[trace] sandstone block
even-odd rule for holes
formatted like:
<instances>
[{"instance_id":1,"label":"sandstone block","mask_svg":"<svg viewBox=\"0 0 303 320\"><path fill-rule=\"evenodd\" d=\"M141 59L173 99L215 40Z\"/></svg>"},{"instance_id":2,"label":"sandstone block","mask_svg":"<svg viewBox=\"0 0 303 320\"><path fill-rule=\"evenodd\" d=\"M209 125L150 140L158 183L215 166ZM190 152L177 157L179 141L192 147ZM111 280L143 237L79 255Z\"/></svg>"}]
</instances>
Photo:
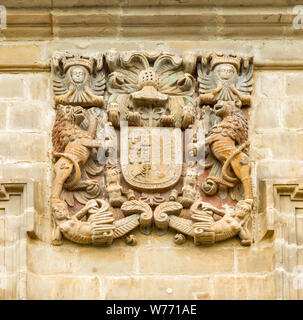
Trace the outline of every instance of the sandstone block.
<instances>
[{"instance_id":1,"label":"sandstone block","mask_svg":"<svg viewBox=\"0 0 303 320\"><path fill-rule=\"evenodd\" d=\"M28 266L28 270L34 273L42 275L45 274L51 275L58 274L73 274L78 262L77 250L76 246L55 246L43 242L38 240L34 240L28 239L27 251L28 253L27 262Z\"/></svg>"},{"instance_id":2,"label":"sandstone block","mask_svg":"<svg viewBox=\"0 0 303 320\"><path fill-rule=\"evenodd\" d=\"M252 128L265 129L271 128L275 128L280 126L280 101L276 99L258 99L254 104L252 107L251 116L250 118L252 123Z\"/></svg>"},{"instance_id":3,"label":"sandstone block","mask_svg":"<svg viewBox=\"0 0 303 320\"><path fill-rule=\"evenodd\" d=\"M299 71L297 72L295 72L286 74L286 94L289 96L302 96L303 88L303 73Z\"/></svg>"},{"instance_id":4,"label":"sandstone block","mask_svg":"<svg viewBox=\"0 0 303 320\"><path fill-rule=\"evenodd\" d=\"M0 218L0 244L5 245L11 246L16 244L14 243L20 240L20 232L22 229L23 218L21 216L9 215L6 211L5 215L1 215Z\"/></svg>"},{"instance_id":5,"label":"sandstone block","mask_svg":"<svg viewBox=\"0 0 303 320\"><path fill-rule=\"evenodd\" d=\"M18 276L17 274L11 275L7 275L4 274L0 275L0 299L3 300L13 300L17 299L17 286Z\"/></svg>"},{"instance_id":6,"label":"sandstone block","mask_svg":"<svg viewBox=\"0 0 303 320\"><path fill-rule=\"evenodd\" d=\"M252 147L255 149L265 149L271 155L273 159L278 160L301 160L303 153L301 145L302 145L301 140L298 133L287 130L273 130L269 132L268 131L261 133L253 134L250 138Z\"/></svg>"},{"instance_id":7,"label":"sandstone block","mask_svg":"<svg viewBox=\"0 0 303 320\"><path fill-rule=\"evenodd\" d=\"M42 276L29 272L27 279L27 299L40 300L89 300L100 299L100 285L98 277L81 277L59 276Z\"/></svg>"},{"instance_id":8,"label":"sandstone block","mask_svg":"<svg viewBox=\"0 0 303 320\"><path fill-rule=\"evenodd\" d=\"M220 249L209 247L197 247L195 248L157 248L143 248L138 248L139 270L140 274L174 274L178 275L187 274L191 275L204 274L208 274L216 272L233 272L234 262L234 256L233 249L230 248L226 249Z\"/></svg>"},{"instance_id":9,"label":"sandstone block","mask_svg":"<svg viewBox=\"0 0 303 320\"><path fill-rule=\"evenodd\" d=\"M241 273L245 273L249 272L253 273L256 272L268 272L273 270L274 266L274 247L269 247L259 248L253 245L252 247L240 249L236 249L237 265L237 271Z\"/></svg>"},{"instance_id":10,"label":"sandstone block","mask_svg":"<svg viewBox=\"0 0 303 320\"><path fill-rule=\"evenodd\" d=\"M23 98L25 94L24 81L23 77L19 75L8 75L2 74L0 77L0 99L18 99ZM1 57L1 52L0 54L0 59Z\"/></svg>"},{"instance_id":11,"label":"sandstone block","mask_svg":"<svg viewBox=\"0 0 303 320\"><path fill-rule=\"evenodd\" d=\"M294 267L296 266L297 260L297 248L292 245L292 246L287 244L287 243L278 241L280 242L275 243L275 255L276 267L278 268L282 268L288 272L293 272Z\"/></svg>"},{"instance_id":12,"label":"sandstone block","mask_svg":"<svg viewBox=\"0 0 303 320\"><path fill-rule=\"evenodd\" d=\"M303 164L303 161L287 160L283 160L279 161L275 160L266 160L261 162L257 163L257 175L258 179L281 178L298 178L303 177L303 172L302 168ZM282 170L280 169L283 168Z\"/></svg>"},{"instance_id":13,"label":"sandstone block","mask_svg":"<svg viewBox=\"0 0 303 320\"><path fill-rule=\"evenodd\" d=\"M274 287L274 278L272 274L260 277L254 276L247 276L243 277L235 276L224 277L220 276L216 276L214 279L214 299L231 300L245 300L249 299L254 300L261 300L263 299L270 300L275 298L273 287Z\"/></svg>"},{"instance_id":14,"label":"sandstone block","mask_svg":"<svg viewBox=\"0 0 303 320\"><path fill-rule=\"evenodd\" d=\"M9 119L8 128L11 129L22 130L20 129L32 130L36 130L48 132L51 130L52 122L52 116L54 116L54 111L50 107L50 106L44 103L39 103L39 105L34 105L26 104L25 106L21 106L20 103L11 103L8 109L9 111Z\"/></svg>"},{"instance_id":15,"label":"sandstone block","mask_svg":"<svg viewBox=\"0 0 303 320\"><path fill-rule=\"evenodd\" d=\"M28 65L31 66L35 66L40 64L40 59L41 47L35 44L25 45L17 45L0 45L0 57L1 65L5 65L7 67L13 67L17 65L22 66ZM2 95L2 89L5 93L1 82L1 97ZM2 75L2 77L7 77L7 75ZM13 77L19 77L18 75Z\"/></svg>"},{"instance_id":16,"label":"sandstone block","mask_svg":"<svg viewBox=\"0 0 303 320\"><path fill-rule=\"evenodd\" d=\"M47 160L47 143L48 139L45 135L33 133L20 133L10 132L8 133L0 133L0 153L2 157L8 160L33 161L43 162Z\"/></svg>"},{"instance_id":17,"label":"sandstone block","mask_svg":"<svg viewBox=\"0 0 303 320\"><path fill-rule=\"evenodd\" d=\"M119 278L104 277L104 294L106 300L119 299L125 300L130 299L136 299L140 300L149 299L172 300L179 299L181 300L186 299L190 300L199 298L202 299L209 299L211 296L211 292L210 279L207 277L202 277L180 276L181 277L171 276L160 277L154 276L148 276L136 277L132 276L127 278L123 277Z\"/></svg>"},{"instance_id":18,"label":"sandstone block","mask_svg":"<svg viewBox=\"0 0 303 320\"><path fill-rule=\"evenodd\" d=\"M30 98L33 100L37 100L45 102L46 100L49 101L49 97L51 93L51 88L50 79L48 75L49 74L35 74L34 76L29 79L28 78L30 90ZM51 102L49 102L47 106L51 107Z\"/></svg>"},{"instance_id":19,"label":"sandstone block","mask_svg":"<svg viewBox=\"0 0 303 320\"><path fill-rule=\"evenodd\" d=\"M34 233L38 239L47 243L51 243L52 239L53 224L52 223L50 216L50 208L47 208L47 211L43 212L44 213L39 214L40 212L38 210L38 214L35 215L34 232Z\"/></svg>"},{"instance_id":20,"label":"sandstone block","mask_svg":"<svg viewBox=\"0 0 303 320\"><path fill-rule=\"evenodd\" d=\"M303 128L303 104L301 100L299 99L288 99L282 103L282 113L281 111L282 119L282 124L284 127L291 128Z\"/></svg>"},{"instance_id":21,"label":"sandstone block","mask_svg":"<svg viewBox=\"0 0 303 320\"><path fill-rule=\"evenodd\" d=\"M76 265L75 272L80 274L111 275L130 275L136 273L135 266L135 253L137 250L137 248L128 248L125 243L124 247L117 248L113 247L104 248L100 247L94 247L90 246L84 247L79 247L78 252L78 261Z\"/></svg>"},{"instance_id":22,"label":"sandstone block","mask_svg":"<svg viewBox=\"0 0 303 320\"><path fill-rule=\"evenodd\" d=\"M7 118L7 105L4 103L2 103L0 109L0 130L4 129L6 128Z\"/></svg>"},{"instance_id":23,"label":"sandstone block","mask_svg":"<svg viewBox=\"0 0 303 320\"><path fill-rule=\"evenodd\" d=\"M257 77L257 84L256 82L257 91L261 97L274 98L279 98L283 94L282 89L283 73L263 72Z\"/></svg>"}]
</instances>

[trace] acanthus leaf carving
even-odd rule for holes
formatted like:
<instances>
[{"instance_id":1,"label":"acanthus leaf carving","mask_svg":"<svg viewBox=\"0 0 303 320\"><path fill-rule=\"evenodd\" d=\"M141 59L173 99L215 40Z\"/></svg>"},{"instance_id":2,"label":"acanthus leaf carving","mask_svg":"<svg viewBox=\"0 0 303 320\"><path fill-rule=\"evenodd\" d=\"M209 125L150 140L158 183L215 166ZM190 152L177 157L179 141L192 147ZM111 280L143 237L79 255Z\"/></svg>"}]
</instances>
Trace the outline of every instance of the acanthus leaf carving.
<instances>
[{"instance_id":1,"label":"acanthus leaf carving","mask_svg":"<svg viewBox=\"0 0 303 320\"><path fill-rule=\"evenodd\" d=\"M128 216L130 214L140 214L140 228L142 233L146 234L150 234L151 230L151 224L153 216L153 213L151 207L146 203L142 201L138 200L131 200L126 202L122 205L121 209L124 214Z\"/></svg>"},{"instance_id":2,"label":"acanthus leaf carving","mask_svg":"<svg viewBox=\"0 0 303 320\"><path fill-rule=\"evenodd\" d=\"M170 201L161 204L155 209L154 216L155 226L156 224L158 234L162 234L166 233L169 223L169 216L175 214L173 215L178 215L180 214L183 207L180 203L174 201Z\"/></svg>"}]
</instances>

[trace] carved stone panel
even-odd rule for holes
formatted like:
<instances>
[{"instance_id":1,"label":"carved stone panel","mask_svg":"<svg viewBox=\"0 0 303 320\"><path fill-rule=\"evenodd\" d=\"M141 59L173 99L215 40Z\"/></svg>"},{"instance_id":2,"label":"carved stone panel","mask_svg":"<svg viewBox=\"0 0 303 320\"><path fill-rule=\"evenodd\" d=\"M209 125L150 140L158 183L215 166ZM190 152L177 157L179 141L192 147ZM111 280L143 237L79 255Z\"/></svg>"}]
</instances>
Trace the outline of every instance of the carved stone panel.
<instances>
[{"instance_id":1,"label":"carved stone panel","mask_svg":"<svg viewBox=\"0 0 303 320\"><path fill-rule=\"evenodd\" d=\"M296 179L289 180L285 179L276 179L274 180L264 180L260 182L260 187L264 196L259 199L259 213L256 219L256 233L258 241L274 234L275 262L276 299L303 299L303 261L302 257L303 231L303 181Z\"/></svg>"},{"instance_id":2,"label":"carved stone panel","mask_svg":"<svg viewBox=\"0 0 303 320\"><path fill-rule=\"evenodd\" d=\"M34 228L34 217L35 213L34 204L34 181L14 181L0 181L0 262L0 300L25 299L27 295L26 290L27 268L26 254L27 250L27 233L33 234Z\"/></svg>"},{"instance_id":3,"label":"carved stone panel","mask_svg":"<svg viewBox=\"0 0 303 320\"><path fill-rule=\"evenodd\" d=\"M210 244L238 236L242 245L250 245L253 240L251 229L251 216L254 204L250 164L248 154L248 121L242 108L249 107L252 88L253 57L239 54L201 53L186 51L181 55L172 52L132 51L122 52L112 49L103 54L83 55L69 52L55 53L52 60L56 113L56 118L52 134L54 167L51 199L54 225L53 244L62 244L63 237L78 243L89 243L97 245L110 245L115 238L122 237L132 246L137 241L130 232L138 227L145 234L150 234L153 223L158 234L163 235L169 227L177 231L175 242L181 245L186 239L186 235L193 238L196 245Z\"/></svg>"}]
</instances>

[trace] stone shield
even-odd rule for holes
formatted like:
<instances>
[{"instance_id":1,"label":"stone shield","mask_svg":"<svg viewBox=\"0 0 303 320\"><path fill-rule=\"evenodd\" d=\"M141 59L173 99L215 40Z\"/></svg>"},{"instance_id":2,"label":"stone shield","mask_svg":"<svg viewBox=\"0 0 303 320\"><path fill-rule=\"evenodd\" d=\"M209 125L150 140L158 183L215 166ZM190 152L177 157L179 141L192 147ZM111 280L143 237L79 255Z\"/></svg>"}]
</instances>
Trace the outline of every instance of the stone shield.
<instances>
[{"instance_id":1,"label":"stone shield","mask_svg":"<svg viewBox=\"0 0 303 320\"><path fill-rule=\"evenodd\" d=\"M121 153L120 157L123 176L127 183L134 188L147 191L164 190L168 189L175 185L179 180L181 176L183 159L182 136L182 131L178 128L156 128L134 127L123 127L121 131Z\"/></svg>"}]
</instances>

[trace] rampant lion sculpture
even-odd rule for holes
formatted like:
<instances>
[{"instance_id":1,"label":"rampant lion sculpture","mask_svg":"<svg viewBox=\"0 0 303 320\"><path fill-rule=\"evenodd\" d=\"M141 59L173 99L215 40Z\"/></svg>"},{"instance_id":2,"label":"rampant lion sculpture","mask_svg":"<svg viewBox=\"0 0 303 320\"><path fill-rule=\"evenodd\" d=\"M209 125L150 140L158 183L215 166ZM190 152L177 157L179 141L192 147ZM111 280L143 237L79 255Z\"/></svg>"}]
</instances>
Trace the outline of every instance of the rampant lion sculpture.
<instances>
[{"instance_id":1,"label":"rampant lion sculpture","mask_svg":"<svg viewBox=\"0 0 303 320\"><path fill-rule=\"evenodd\" d=\"M84 165L90 156L92 148L98 148L102 147L101 141L95 140L97 121L96 117L91 109L88 112L88 130L80 129L80 125L85 118L85 110L79 106L60 106L58 108L52 136L53 148L54 148L53 155L54 157L59 159L54 166L53 188L52 193L52 198L60 199L60 197L63 187L68 189L75 188L81 177L81 171L80 166ZM73 168L75 172L71 181L67 181L73 172ZM91 184L93 180L90 180L86 183Z\"/></svg>"},{"instance_id":2,"label":"rampant lion sculpture","mask_svg":"<svg viewBox=\"0 0 303 320\"><path fill-rule=\"evenodd\" d=\"M233 102L227 101L219 101L214 107L215 114L223 120L212 127L206 137L205 144L208 144L213 155L222 165L222 173L223 179L211 176L206 179L202 186L202 191L208 184L215 183L219 183L233 188L240 179L243 185L245 199L252 199L253 197L251 175L250 177L251 169L248 157L243 151L250 144L247 142L248 136L248 122L241 110L238 109ZM230 169L231 166L232 172Z\"/></svg>"}]
</instances>

